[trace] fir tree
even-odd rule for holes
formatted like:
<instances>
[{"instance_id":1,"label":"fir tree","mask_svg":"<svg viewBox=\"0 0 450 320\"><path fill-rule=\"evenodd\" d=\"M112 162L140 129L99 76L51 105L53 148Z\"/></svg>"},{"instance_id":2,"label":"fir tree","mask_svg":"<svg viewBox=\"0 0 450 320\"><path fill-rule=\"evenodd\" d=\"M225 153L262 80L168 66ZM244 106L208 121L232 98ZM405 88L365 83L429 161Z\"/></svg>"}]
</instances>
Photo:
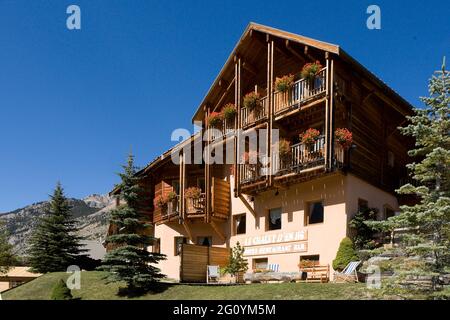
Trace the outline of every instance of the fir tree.
<instances>
[{"instance_id":1,"label":"fir tree","mask_svg":"<svg viewBox=\"0 0 450 320\"><path fill-rule=\"evenodd\" d=\"M110 222L117 231L106 238L106 243L113 248L105 255L101 269L109 272L107 279L112 282L121 281L125 281L130 292L143 291L152 289L152 285L164 276L155 265L160 261L164 259L164 255L158 253L148 252L147 247L152 244L155 239L151 236L145 234L146 229L151 226L147 216L141 214L139 197L141 190L139 183L139 179L135 176L136 172L136 168L134 165L134 158L130 153L127 164L123 166L124 172L119 174L121 181L119 185L120 191L120 198L126 203L113 210L110 214Z\"/></svg>"},{"instance_id":2,"label":"fir tree","mask_svg":"<svg viewBox=\"0 0 450 320\"><path fill-rule=\"evenodd\" d=\"M0 221L0 274L9 272L10 267L14 266L17 262L16 256L14 255L13 251L13 247L8 241L8 234L4 222Z\"/></svg>"},{"instance_id":3,"label":"fir tree","mask_svg":"<svg viewBox=\"0 0 450 320\"><path fill-rule=\"evenodd\" d=\"M407 294L421 289L413 286L408 286L408 281L418 276L431 278L431 296L439 289L441 276L450 272L450 119L449 98L450 82L449 73L445 68L445 59L442 68L433 75L429 83L429 97L420 98L425 103L425 108L417 108L413 116L408 117L409 123L406 127L400 129L403 134L415 138L415 148L409 151L409 155L418 161L407 165L411 176L415 183L404 185L397 191L401 194L413 194L419 197L418 203L412 206L401 206L401 213L397 216L389 218L388 221L372 224L376 228L386 231L396 228L407 228L411 231L405 236L401 240L399 249L408 257L421 258L411 268L411 260L397 267L395 281L390 282L387 287L388 291L395 292L399 294Z\"/></svg>"},{"instance_id":4,"label":"fir tree","mask_svg":"<svg viewBox=\"0 0 450 320\"><path fill-rule=\"evenodd\" d=\"M37 226L30 239L29 258L29 263L33 271L42 273L62 271L66 271L67 267L76 263L77 259L83 256L82 253L87 250L81 249L83 245L79 242L83 239L75 234L77 230L76 222L71 213L71 208L65 195L61 185L58 181L46 213L40 219Z\"/></svg>"}]
</instances>

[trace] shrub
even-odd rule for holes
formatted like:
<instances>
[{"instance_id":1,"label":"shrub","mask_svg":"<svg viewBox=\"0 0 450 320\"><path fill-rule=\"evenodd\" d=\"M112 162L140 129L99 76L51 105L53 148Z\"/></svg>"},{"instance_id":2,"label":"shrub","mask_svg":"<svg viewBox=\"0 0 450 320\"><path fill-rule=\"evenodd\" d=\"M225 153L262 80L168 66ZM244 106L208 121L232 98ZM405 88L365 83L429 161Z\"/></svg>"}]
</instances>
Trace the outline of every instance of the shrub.
<instances>
[{"instance_id":1,"label":"shrub","mask_svg":"<svg viewBox=\"0 0 450 320\"><path fill-rule=\"evenodd\" d=\"M216 127L220 125L223 119L223 114L218 112L212 112L208 117L208 119L207 120L210 127Z\"/></svg>"},{"instance_id":2,"label":"shrub","mask_svg":"<svg viewBox=\"0 0 450 320\"><path fill-rule=\"evenodd\" d=\"M237 112L236 110L236 106L234 104L230 103L229 103L224 106L222 111L223 115L223 116L227 121L231 121L234 120Z\"/></svg>"},{"instance_id":3,"label":"shrub","mask_svg":"<svg viewBox=\"0 0 450 320\"><path fill-rule=\"evenodd\" d=\"M354 261L358 261L359 259L354 247L351 239L347 237L345 237L341 242L339 248L337 252L336 257L333 261L333 269L338 271L342 271L347 265L349 262Z\"/></svg>"},{"instance_id":4,"label":"shrub","mask_svg":"<svg viewBox=\"0 0 450 320\"><path fill-rule=\"evenodd\" d=\"M313 144L320 135L320 131L316 130L318 129L308 128L304 133L300 135L300 138L303 144Z\"/></svg>"},{"instance_id":5,"label":"shrub","mask_svg":"<svg viewBox=\"0 0 450 320\"><path fill-rule=\"evenodd\" d=\"M244 107L250 109L250 110L254 109L260 105L259 98L260 100L260 95L256 92L249 92L251 93L247 93L244 97L243 102Z\"/></svg>"},{"instance_id":6,"label":"shrub","mask_svg":"<svg viewBox=\"0 0 450 320\"><path fill-rule=\"evenodd\" d=\"M350 221L348 225L356 231L356 234L353 238L354 245L358 249L374 249L375 247L374 237L375 231L365 222L371 221L375 221L377 217L378 212L378 208L367 208L357 213Z\"/></svg>"},{"instance_id":7,"label":"shrub","mask_svg":"<svg viewBox=\"0 0 450 320\"><path fill-rule=\"evenodd\" d=\"M352 134L347 128L339 128L335 130L335 138L338 144L342 146L345 149L349 149L352 144L353 141Z\"/></svg>"},{"instance_id":8,"label":"shrub","mask_svg":"<svg viewBox=\"0 0 450 320\"><path fill-rule=\"evenodd\" d=\"M301 71L301 76L306 79L311 80L316 76L323 67L318 60L316 62L312 63L308 63L304 65Z\"/></svg>"},{"instance_id":9,"label":"shrub","mask_svg":"<svg viewBox=\"0 0 450 320\"><path fill-rule=\"evenodd\" d=\"M51 300L70 300L73 298L71 292L71 291L67 286L64 280L60 279L53 288L51 296Z\"/></svg>"},{"instance_id":10,"label":"shrub","mask_svg":"<svg viewBox=\"0 0 450 320\"><path fill-rule=\"evenodd\" d=\"M275 81L275 89L281 92L285 92L289 90L292 86L294 82L294 75L290 74L288 75L286 75L280 78L277 77Z\"/></svg>"},{"instance_id":11,"label":"shrub","mask_svg":"<svg viewBox=\"0 0 450 320\"><path fill-rule=\"evenodd\" d=\"M188 198L196 199L200 198L201 194L201 189L197 187L190 187L185 190L185 197Z\"/></svg>"}]
</instances>

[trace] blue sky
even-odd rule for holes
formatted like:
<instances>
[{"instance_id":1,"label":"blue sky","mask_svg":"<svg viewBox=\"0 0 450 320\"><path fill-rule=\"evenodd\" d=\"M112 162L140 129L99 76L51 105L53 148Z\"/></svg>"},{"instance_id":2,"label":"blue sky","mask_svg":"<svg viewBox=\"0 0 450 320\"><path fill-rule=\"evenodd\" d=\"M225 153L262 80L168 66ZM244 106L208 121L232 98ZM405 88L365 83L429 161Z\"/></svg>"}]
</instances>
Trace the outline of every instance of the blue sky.
<instances>
[{"instance_id":1,"label":"blue sky","mask_svg":"<svg viewBox=\"0 0 450 320\"><path fill-rule=\"evenodd\" d=\"M432 72L440 66L443 54L450 58L449 1L323 1L317 2L293 1L182 1L118 0L33 0L0 1L0 212L5 212L47 198L59 179L70 197L82 197L92 193L107 193L118 180L116 175L131 147L141 167L172 145L170 135L173 129L181 127L189 128L192 115L248 23L253 21L339 45L414 105L419 105L418 96L426 95L427 80ZM82 17L82 30L70 32L66 27L66 7L71 4L80 5ZM366 29L366 9L372 3L381 7L382 30Z\"/></svg>"}]
</instances>

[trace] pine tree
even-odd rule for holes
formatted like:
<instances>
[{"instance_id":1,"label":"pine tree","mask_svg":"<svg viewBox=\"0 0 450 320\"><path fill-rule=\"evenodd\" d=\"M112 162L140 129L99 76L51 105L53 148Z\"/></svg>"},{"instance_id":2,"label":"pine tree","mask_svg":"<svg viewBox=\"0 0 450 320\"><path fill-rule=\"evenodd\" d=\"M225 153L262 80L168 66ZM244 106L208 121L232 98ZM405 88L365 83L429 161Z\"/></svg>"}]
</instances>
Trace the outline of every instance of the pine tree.
<instances>
[{"instance_id":1,"label":"pine tree","mask_svg":"<svg viewBox=\"0 0 450 320\"><path fill-rule=\"evenodd\" d=\"M8 234L4 222L0 221L0 274L8 272L10 268L16 264L17 260L16 256L13 252L13 247L8 241Z\"/></svg>"},{"instance_id":2,"label":"pine tree","mask_svg":"<svg viewBox=\"0 0 450 320\"><path fill-rule=\"evenodd\" d=\"M235 246L234 248L233 246L229 259L228 264L225 268L225 272L226 272L234 276L238 279L240 273L245 273L248 269L248 264L247 260L243 257L244 253L244 249L240 244L238 241Z\"/></svg>"},{"instance_id":3,"label":"pine tree","mask_svg":"<svg viewBox=\"0 0 450 320\"><path fill-rule=\"evenodd\" d=\"M399 265L396 270L397 278L388 284L388 291L400 294L407 294L422 289L408 285L409 280L419 277L426 277L431 278L431 296L435 293L439 286L442 275L450 272L450 119L449 98L450 82L449 73L445 68L445 59L442 68L433 75L429 83L429 97L420 98L425 103L425 108L417 108L413 116L408 117L409 123L406 127L400 129L403 134L415 138L415 149L409 151L409 155L418 161L412 163L407 166L415 185L407 184L396 190L401 194L415 194L418 198L418 203L411 206L402 206L400 215L391 218L374 226L381 230L392 230L396 228L407 228L411 231L401 239L399 248L408 257L421 258L412 265L410 261Z\"/></svg>"},{"instance_id":4,"label":"pine tree","mask_svg":"<svg viewBox=\"0 0 450 320\"><path fill-rule=\"evenodd\" d=\"M123 166L124 172L119 174L121 181L119 185L120 191L120 198L126 203L113 210L110 214L110 223L114 226L117 231L115 234L109 235L106 239L106 243L114 247L104 257L103 264L99 269L104 270L109 272L107 279L112 282L121 281L125 281L127 285L127 289L131 292L150 290L155 282L164 276L155 265L160 261L164 259L164 255L158 253L148 252L147 247L153 243L155 239L151 236L145 234L146 229L151 226L147 216L141 214L139 196L141 189L139 185L139 179L135 176L136 172L136 168L134 165L134 158L130 153L127 164Z\"/></svg>"},{"instance_id":5,"label":"pine tree","mask_svg":"<svg viewBox=\"0 0 450 320\"><path fill-rule=\"evenodd\" d=\"M30 242L29 255L29 263L33 271L42 273L62 271L66 271L67 267L76 263L77 259L87 250L82 249L80 242L83 238L76 235L77 228L76 222L71 213L71 208L64 194L64 190L58 181L46 213L41 217L35 230L32 235Z\"/></svg>"}]
</instances>

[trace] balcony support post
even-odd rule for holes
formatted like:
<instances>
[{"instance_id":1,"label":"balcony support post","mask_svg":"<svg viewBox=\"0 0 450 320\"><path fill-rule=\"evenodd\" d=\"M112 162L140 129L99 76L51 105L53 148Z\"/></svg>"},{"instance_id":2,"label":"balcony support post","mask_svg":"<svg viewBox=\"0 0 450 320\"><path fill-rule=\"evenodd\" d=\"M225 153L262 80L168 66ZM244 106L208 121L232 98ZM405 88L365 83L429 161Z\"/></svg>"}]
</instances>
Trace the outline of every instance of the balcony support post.
<instances>
[{"instance_id":1,"label":"balcony support post","mask_svg":"<svg viewBox=\"0 0 450 320\"><path fill-rule=\"evenodd\" d=\"M335 149L334 142L335 120L335 116L334 93L334 62L332 58L331 60L328 54L328 58L330 61L330 69L327 69L327 74L329 79L329 89L330 97L329 95L330 105L330 121L329 150L329 168L332 169L334 165L335 161Z\"/></svg>"},{"instance_id":2,"label":"balcony support post","mask_svg":"<svg viewBox=\"0 0 450 320\"><path fill-rule=\"evenodd\" d=\"M235 155L234 160L234 180L235 184L234 189L234 196L238 197L240 193L240 173L239 156L240 152L239 147L241 136L242 121L241 116L241 102L240 104L241 96L241 86L240 63L241 63L240 59L236 56L234 57L235 65L235 105L237 110L236 129L237 133L234 138L234 151Z\"/></svg>"},{"instance_id":3,"label":"balcony support post","mask_svg":"<svg viewBox=\"0 0 450 320\"><path fill-rule=\"evenodd\" d=\"M268 119L267 142L267 157L266 172L267 176L266 178L266 182L270 187L273 183L273 170L274 166L273 163L272 146L273 114L273 63L274 41L272 40L267 43L268 48L267 65L267 83L268 115Z\"/></svg>"},{"instance_id":4,"label":"balcony support post","mask_svg":"<svg viewBox=\"0 0 450 320\"><path fill-rule=\"evenodd\" d=\"M324 159L325 169L328 170L329 166L329 135L329 102L330 98L329 91L329 58L328 60L329 55L327 53L326 55L326 90L325 111L325 146Z\"/></svg>"},{"instance_id":5,"label":"balcony support post","mask_svg":"<svg viewBox=\"0 0 450 320\"><path fill-rule=\"evenodd\" d=\"M205 213L204 217L205 222L208 222L209 211L210 195L210 163L209 165L210 157L210 128L208 123L208 119L210 114L210 108L208 107L206 111L205 126L206 130L207 128L206 135L206 149L205 170Z\"/></svg>"}]
</instances>

